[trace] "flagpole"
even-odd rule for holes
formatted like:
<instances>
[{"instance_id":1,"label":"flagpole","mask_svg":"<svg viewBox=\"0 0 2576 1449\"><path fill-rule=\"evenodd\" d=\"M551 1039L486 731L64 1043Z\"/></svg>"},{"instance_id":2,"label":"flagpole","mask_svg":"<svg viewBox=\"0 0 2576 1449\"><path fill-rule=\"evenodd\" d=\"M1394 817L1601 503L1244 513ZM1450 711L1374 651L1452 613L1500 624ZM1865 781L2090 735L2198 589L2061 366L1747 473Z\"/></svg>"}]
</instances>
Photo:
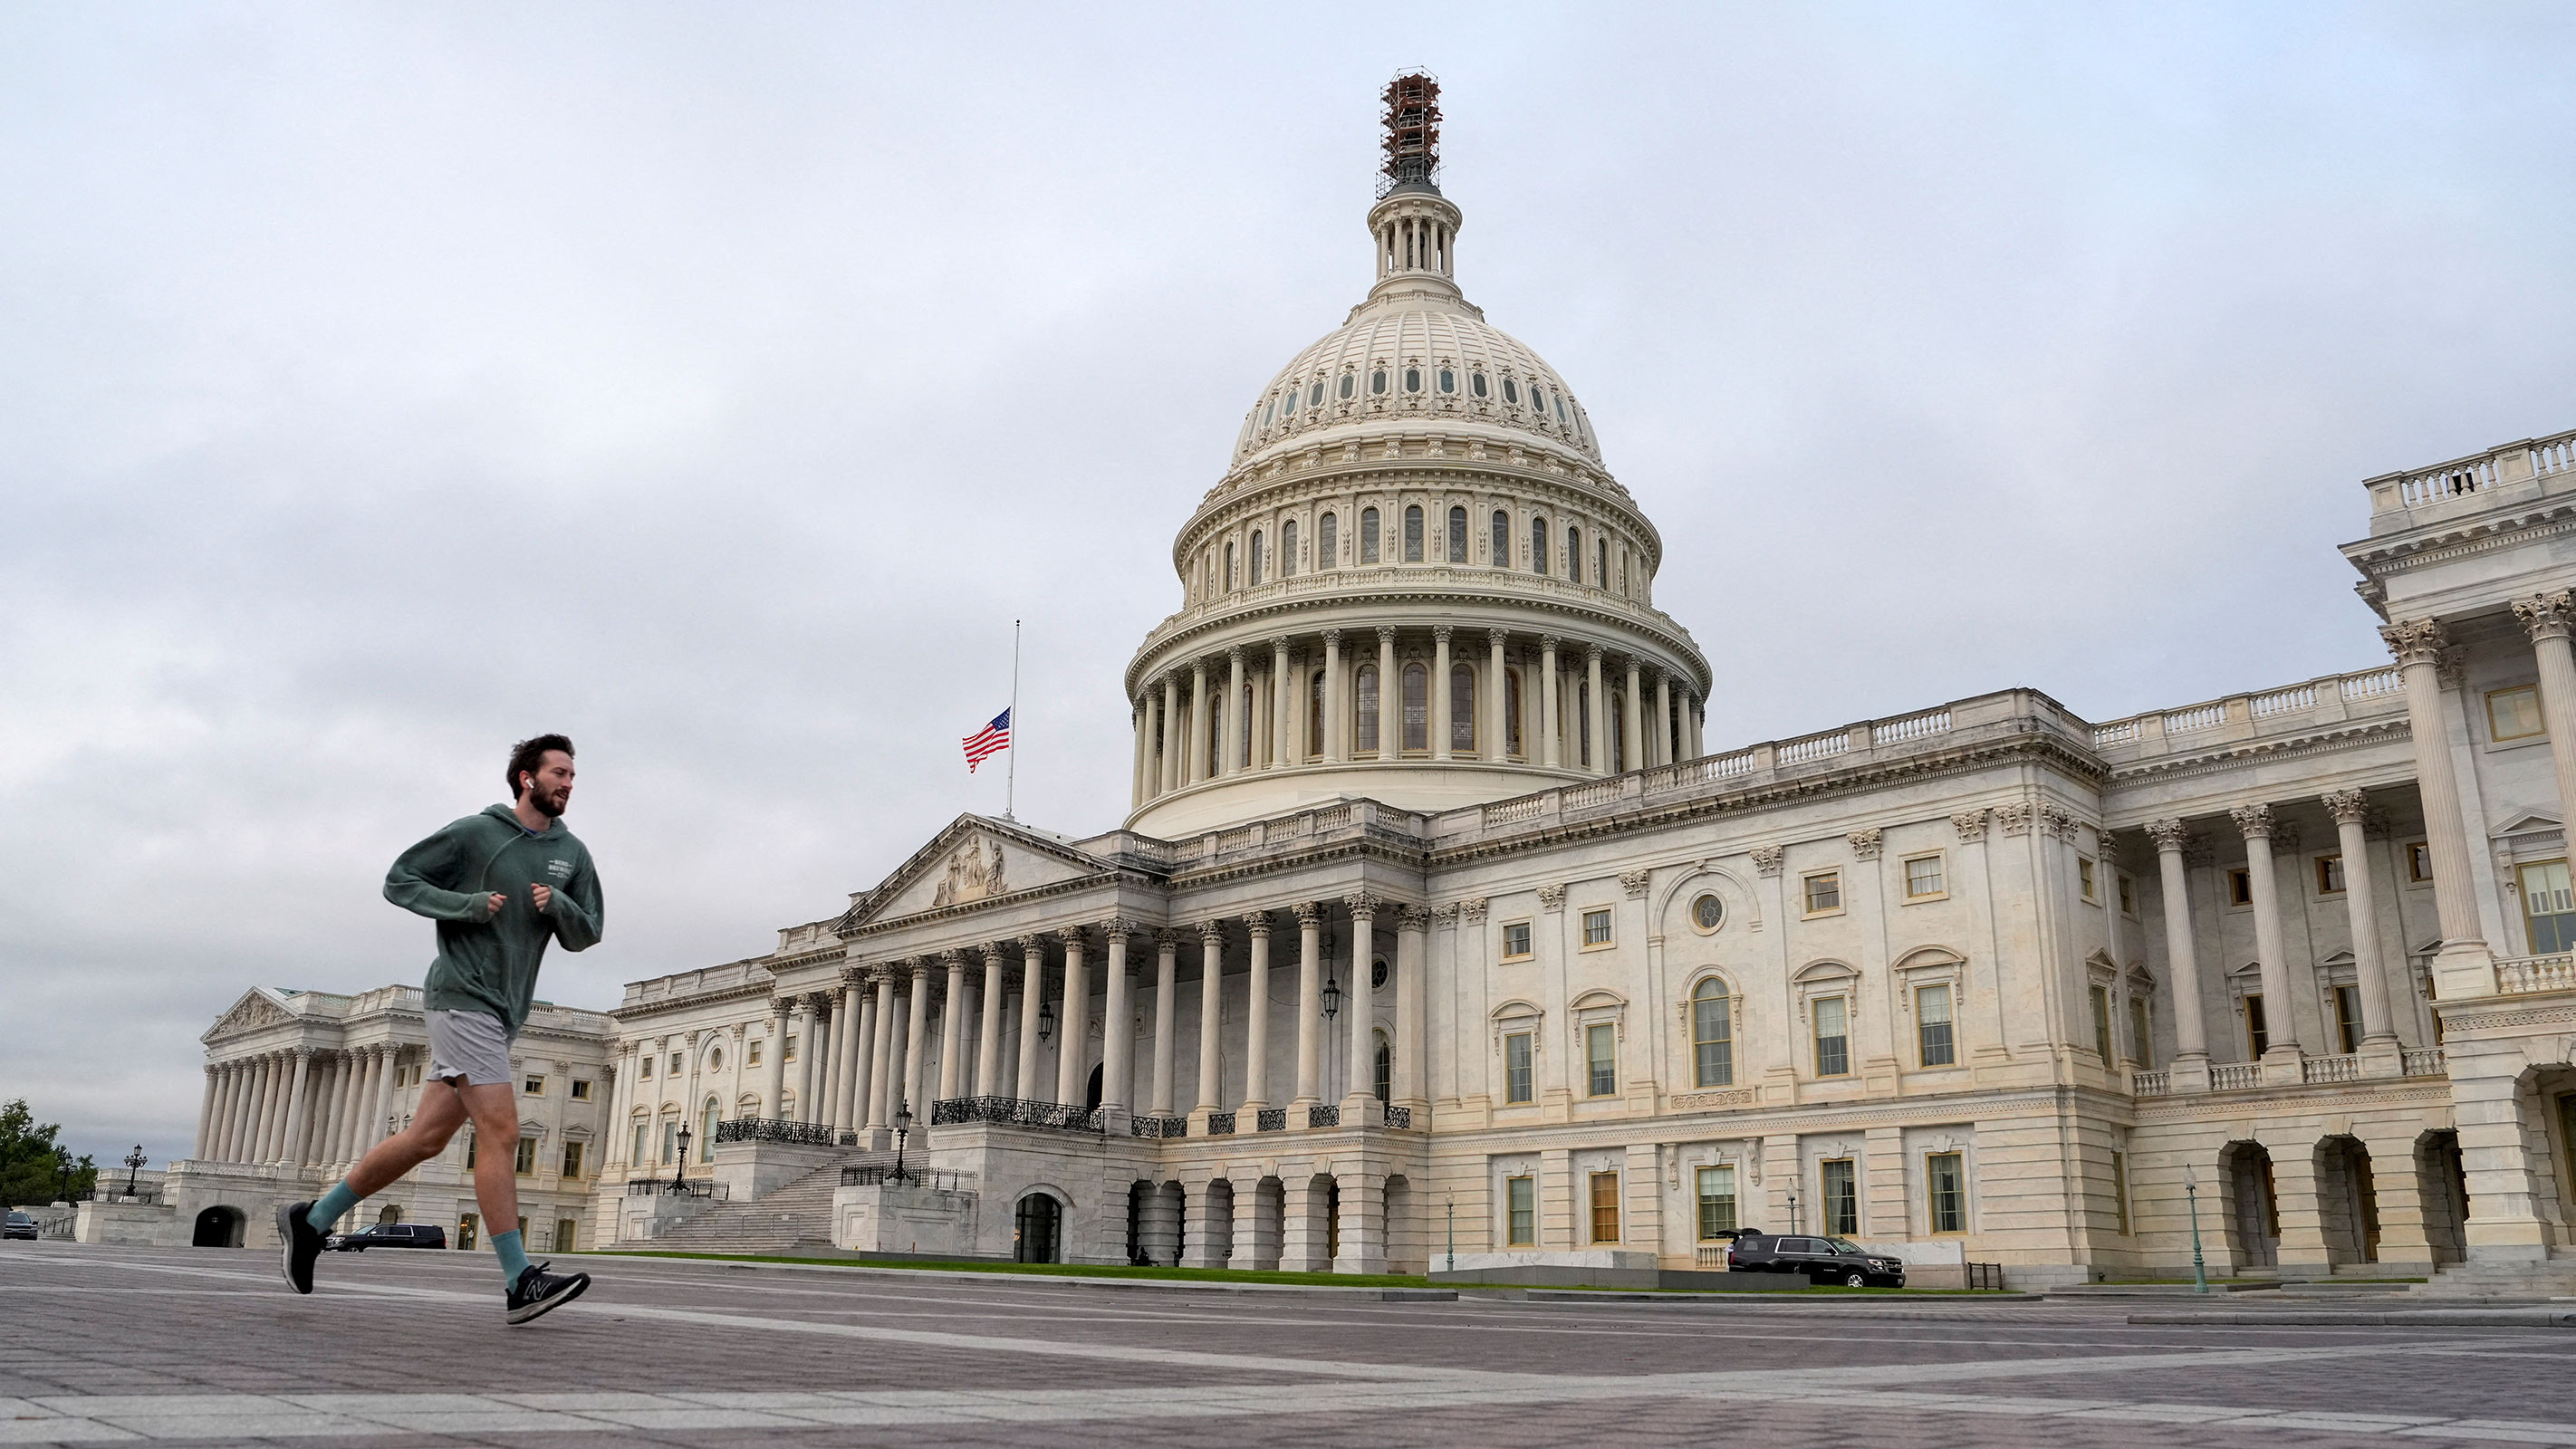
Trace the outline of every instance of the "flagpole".
<instances>
[{"instance_id":1,"label":"flagpole","mask_svg":"<svg viewBox=\"0 0 2576 1449\"><path fill-rule=\"evenodd\" d=\"M1021 622L1015 618L1012 687L1010 711L1011 742L1006 774L1006 806L1004 819L1014 821L1016 763L1021 724L1017 714Z\"/></svg>"}]
</instances>

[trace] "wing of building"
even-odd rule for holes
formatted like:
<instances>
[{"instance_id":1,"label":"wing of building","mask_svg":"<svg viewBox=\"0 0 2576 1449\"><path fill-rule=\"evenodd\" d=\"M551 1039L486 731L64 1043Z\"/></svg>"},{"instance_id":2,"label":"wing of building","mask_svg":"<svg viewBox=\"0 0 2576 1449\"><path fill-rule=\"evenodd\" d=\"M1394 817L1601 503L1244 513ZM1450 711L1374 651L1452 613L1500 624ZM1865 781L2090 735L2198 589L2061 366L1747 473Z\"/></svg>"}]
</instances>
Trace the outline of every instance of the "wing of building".
<instances>
[{"instance_id":1,"label":"wing of building","mask_svg":"<svg viewBox=\"0 0 2576 1449\"><path fill-rule=\"evenodd\" d=\"M771 955L635 984L593 1035L538 1055L572 1078L608 1054L606 1115L563 1119L600 1145L585 1231L604 1241L763 1249L821 1241L868 1251L1370 1271L1437 1267L1626 1282L1715 1264L1732 1230L1843 1235L1905 1258L1920 1285L1999 1263L2017 1285L2188 1272L2197 1240L2218 1272L2441 1274L2444 1291L2569 1267L2576 921L2563 824L2576 790L2576 434L2366 480L2368 537L2345 546L2395 662L2113 721L2086 721L2029 688L1982 694L1782 740L1704 749L1700 721L1717 681L1688 632L1653 603L1664 547L1565 380L1460 291L1462 216L1404 123L1437 101L1394 86L1389 173L1365 219L1373 285L1347 318L1258 391L1227 467L1181 527L1172 552L1180 603L1133 657L1132 810L1119 828L1077 839L968 814L846 907L785 931ZM380 1122L293 1091L355 1031L394 1064L393 1116L416 1039L398 992L337 1008L256 996L216 1031L201 1179L252 1196L320 1169L232 1165L338 1161ZM451 1223L472 1199L454 1173L406 1192Z\"/></svg>"}]
</instances>

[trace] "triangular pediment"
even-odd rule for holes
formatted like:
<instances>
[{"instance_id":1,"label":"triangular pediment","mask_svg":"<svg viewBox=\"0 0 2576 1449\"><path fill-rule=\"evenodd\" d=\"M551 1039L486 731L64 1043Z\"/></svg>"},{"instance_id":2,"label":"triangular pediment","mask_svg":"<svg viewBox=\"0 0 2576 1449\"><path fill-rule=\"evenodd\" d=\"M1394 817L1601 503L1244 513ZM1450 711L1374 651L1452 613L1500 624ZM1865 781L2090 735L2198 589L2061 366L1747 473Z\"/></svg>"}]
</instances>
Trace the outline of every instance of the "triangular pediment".
<instances>
[{"instance_id":1,"label":"triangular pediment","mask_svg":"<svg viewBox=\"0 0 2576 1449\"><path fill-rule=\"evenodd\" d=\"M844 935L861 926L1004 897L1109 873L1112 866L1055 839L1012 823L967 813L913 855L845 916L836 928Z\"/></svg>"},{"instance_id":2,"label":"triangular pediment","mask_svg":"<svg viewBox=\"0 0 2576 1449\"><path fill-rule=\"evenodd\" d=\"M2527 811L2515 817L2511 822L2492 832L2492 838L2500 838L2558 832L2564 828L2561 821L2542 811Z\"/></svg>"},{"instance_id":3,"label":"triangular pediment","mask_svg":"<svg viewBox=\"0 0 2576 1449\"><path fill-rule=\"evenodd\" d=\"M290 1022L295 1018L267 988L254 987L246 993L201 1036L201 1041L208 1042L239 1033Z\"/></svg>"}]
</instances>

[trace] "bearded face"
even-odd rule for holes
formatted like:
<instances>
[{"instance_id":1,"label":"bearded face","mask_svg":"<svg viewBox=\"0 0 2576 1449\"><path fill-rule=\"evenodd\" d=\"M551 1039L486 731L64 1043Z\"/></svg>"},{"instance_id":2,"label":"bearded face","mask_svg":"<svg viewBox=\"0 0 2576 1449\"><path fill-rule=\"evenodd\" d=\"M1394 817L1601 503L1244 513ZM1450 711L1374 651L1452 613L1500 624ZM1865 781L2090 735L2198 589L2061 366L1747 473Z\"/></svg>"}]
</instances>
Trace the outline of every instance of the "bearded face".
<instances>
[{"instance_id":1,"label":"bearded face","mask_svg":"<svg viewBox=\"0 0 2576 1449\"><path fill-rule=\"evenodd\" d=\"M522 773L523 791L529 804L548 819L558 818L565 813L575 774L573 762L570 756L560 751L547 751L536 771Z\"/></svg>"}]
</instances>

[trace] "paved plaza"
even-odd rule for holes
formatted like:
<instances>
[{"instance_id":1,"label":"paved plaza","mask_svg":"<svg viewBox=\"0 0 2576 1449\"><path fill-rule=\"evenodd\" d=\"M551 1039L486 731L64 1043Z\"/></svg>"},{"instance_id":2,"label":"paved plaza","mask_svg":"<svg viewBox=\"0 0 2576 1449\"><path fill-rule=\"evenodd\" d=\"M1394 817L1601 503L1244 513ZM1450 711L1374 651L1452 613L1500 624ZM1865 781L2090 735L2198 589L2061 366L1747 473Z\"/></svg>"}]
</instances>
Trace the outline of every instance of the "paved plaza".
<instances>
[{"instance_id":1,"label":"paved plaza","mask_svg":"<svg viewBox=\"0 0 2576 1449\"><path fill-rule=\"evenodd\" d=\"M1681 1443L2292 1446L2410 1440L2576 1444L2576 1330L2523 1327L2142 1326L2127 1322L2134 1305L1882 1298L1865 1305L1772 1303L1390 1302L1303 1295L1029 1285L653 1259L573 1258L600 1278L586 1299L529 1328L506 1329L486 1253L333 1255L312 1298L289 1296L265 1253L95 1248L45 1241L0 1251L0 1443L367 1441L370 1445L785 1444L1440 1444Z\"/></svg>"}]
</instances>

